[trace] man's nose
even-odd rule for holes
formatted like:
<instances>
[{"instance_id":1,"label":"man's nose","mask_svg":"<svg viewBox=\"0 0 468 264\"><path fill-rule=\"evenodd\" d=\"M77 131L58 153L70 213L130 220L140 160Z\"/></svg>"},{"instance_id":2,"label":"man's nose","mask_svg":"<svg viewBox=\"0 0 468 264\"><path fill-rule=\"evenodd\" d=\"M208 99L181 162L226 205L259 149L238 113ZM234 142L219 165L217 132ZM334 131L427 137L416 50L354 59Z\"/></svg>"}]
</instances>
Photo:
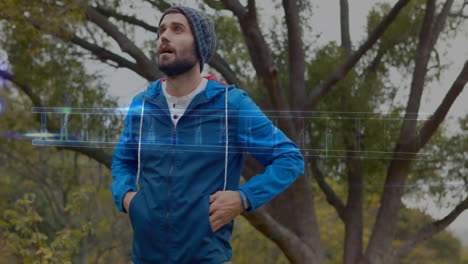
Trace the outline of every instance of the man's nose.
<instances>
[{"instance_id":1,"label":"man's nose","mask_svg":"<svg viewBox=\"0 0 468 264\"><path fill-rule=\"evenodd\" d=\"M165 43L169 42L169 37L168 39L167 31L163 32L160 36L160 38L161 42Z\"/></svg>"}]
</instances>

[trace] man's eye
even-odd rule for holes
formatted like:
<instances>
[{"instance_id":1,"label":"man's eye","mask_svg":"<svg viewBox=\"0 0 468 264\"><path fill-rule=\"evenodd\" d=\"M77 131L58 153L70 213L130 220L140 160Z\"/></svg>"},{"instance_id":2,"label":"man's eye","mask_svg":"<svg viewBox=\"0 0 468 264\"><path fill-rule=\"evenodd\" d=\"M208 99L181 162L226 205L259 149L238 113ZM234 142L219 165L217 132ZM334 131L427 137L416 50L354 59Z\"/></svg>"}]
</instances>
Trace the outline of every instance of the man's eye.
<instances>
[{"instance_id":1,"label":"man's eye","mask_svg":"<svg viewBox=\"0 0 468 264\"><path fill-rule=\"evenodd\" d=\"M175 32L182 32L183 30L183 28L179 26L175 28Z\"/></svg>"}]
</instances>

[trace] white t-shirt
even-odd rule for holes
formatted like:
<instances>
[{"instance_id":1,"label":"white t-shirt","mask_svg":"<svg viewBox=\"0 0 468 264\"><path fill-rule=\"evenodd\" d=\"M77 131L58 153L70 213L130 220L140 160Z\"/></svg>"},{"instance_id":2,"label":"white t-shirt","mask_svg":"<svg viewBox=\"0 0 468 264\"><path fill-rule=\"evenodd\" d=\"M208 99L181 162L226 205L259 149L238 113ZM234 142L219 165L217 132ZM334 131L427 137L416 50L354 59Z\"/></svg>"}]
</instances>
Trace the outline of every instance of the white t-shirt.
<instances>
[{"instance_id":1,"label":"white t-shirt","mask_svg":"<svg viewBox=\"0 0 468 264\"><path fill-rule=\"evenodd\" d=\"M172 121L175 127L179 119L181 118L189 104L196 95L205 89L208 81L206 78L202 78L202 80L198 86L198 87L188 94L184 96L180 97L173 96L167 93L167 82L162 82L162 89L164 93L169 109Z\"/></svg>"}]
</instances>

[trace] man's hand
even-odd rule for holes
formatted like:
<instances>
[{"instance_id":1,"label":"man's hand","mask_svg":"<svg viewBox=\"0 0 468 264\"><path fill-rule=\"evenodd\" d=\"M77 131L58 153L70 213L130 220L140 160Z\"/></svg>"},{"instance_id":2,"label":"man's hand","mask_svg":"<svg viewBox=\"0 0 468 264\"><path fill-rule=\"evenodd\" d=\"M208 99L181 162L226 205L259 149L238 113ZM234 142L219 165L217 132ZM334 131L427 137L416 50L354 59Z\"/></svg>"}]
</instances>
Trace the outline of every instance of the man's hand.
<instances>
[{"instance_id":1,"label":"man's hand","mask_svg":"<svg viewBox=\"0 0 468 264\"><path fill-rule=\"evenodd\" d=\"M209 218L210 222L213 232L215 232L223 226L228 223L240 214L241 214L243 210L242 203L240 195L237 191L219 191L214 194L210 196L210 205L209 212L210 216Z\"/></svg>"},{"instance_id":2,"label":"man's hand","mask_svg":"<svg viewBox=\"0 0 468 264\"><path fill-rule=\"evenodd\" d=\"M129 213L129 208L131 201L136 194L138 192L130 191L125 194L123 202L123 206L126 212Z\"/></svg>"}]
</instances>

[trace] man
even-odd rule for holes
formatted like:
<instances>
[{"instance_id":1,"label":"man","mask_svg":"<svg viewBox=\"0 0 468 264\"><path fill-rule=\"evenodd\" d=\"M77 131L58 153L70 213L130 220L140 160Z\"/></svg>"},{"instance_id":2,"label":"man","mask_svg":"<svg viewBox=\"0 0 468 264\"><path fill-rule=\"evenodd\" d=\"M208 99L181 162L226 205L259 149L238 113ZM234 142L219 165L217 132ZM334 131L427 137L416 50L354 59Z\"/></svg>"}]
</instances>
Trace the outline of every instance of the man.
<instances>
[{"instance_id":1,"label":"man","mask_svg":"<svg viewBox=\"0 0 468 264\"><path fill-rule=\"evenodd\" d=\"M292 183L303 171L303 159L296 145L277 129L253 102L243 90L201 77L202 68L214 52L216 41L213 24L206 14L187 7L174 7L165 11L160 21L157 44L159 69L166 74L166 78L151 83L148 89L134 98L127 115L121 139L115 150L112 165L112 174L114 181L111 188L115 202L119 210L129 213L134 233L131 259L135 263L231 263L232 253L229 242L234 224L233 219L245 210L250 212L266 203ZM255 176L239 188L240 176L247 152L253 155L265 168L264 173Z\"/></svg>"}]
</instances>

